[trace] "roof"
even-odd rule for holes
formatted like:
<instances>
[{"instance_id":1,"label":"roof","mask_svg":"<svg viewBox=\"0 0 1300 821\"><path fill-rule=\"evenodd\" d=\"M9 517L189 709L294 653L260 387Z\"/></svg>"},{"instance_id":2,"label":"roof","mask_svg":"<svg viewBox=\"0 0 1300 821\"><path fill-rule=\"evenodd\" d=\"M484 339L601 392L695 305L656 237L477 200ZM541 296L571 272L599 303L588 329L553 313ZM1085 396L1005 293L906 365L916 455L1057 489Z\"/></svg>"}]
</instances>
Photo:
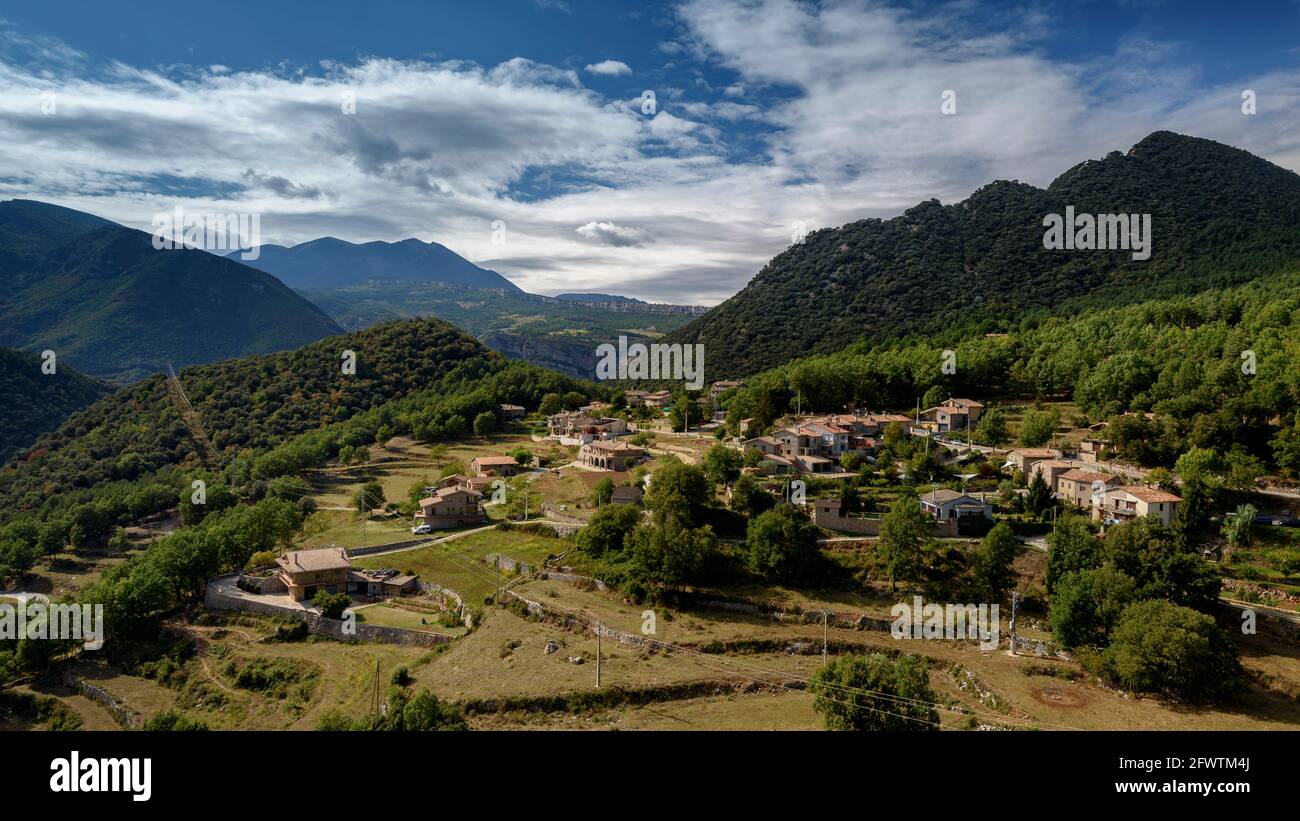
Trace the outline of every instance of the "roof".
<instances>
[{"instance_id":1,"label":"roof","mask_svg":"<svg viewBox=\"0 0 1300 821\"><path fill-rule=\"evenodd\" d=\"M1033 467L1035 469L1046 467L1059 467L1070 468L1070 463L1056 459L1044 459L1036 462ZM1067 474L1071 471L1067 470Z\"/></svg>"},{"instance_id":2,"label":"roof","mask_svg":"<svg viewBox=\"0 0 1300 821\"><path fill-rule=\"evenodd\" d=\"M1159 489L1141 485L1129 485L1120 487L1119 489L1136 497L1140 500L1149 503L1176 502L1181 501L1180 497Z\"/></svg>"},{"instance_id":3,"label":"roof","mask_svg":"<svg viewBox=\"0 0 1300 821\"><path fill-rule=\"evenodd\" d=\"M275 561L286 571L292 573L330 570L337 569L347 569L351 567L350 562L345 549L336 547L293 551L286 553Z\"/></svg>"},{"instance_id":4,"label":"roof","mask_svg":"<svg viewBox=\"0 0 1300 821\"><path fill-rule=\"evenodd\" d=\"M639 487L620 486L615 488L612 494L612 499L625 499L640 500L643 496L643 490Z\"/></svg>"},{"instance_id":5,"label":"roof","mask_svg":"<svg viewBox=\"0 0 1300 821\"><path fill-rule=\"evenodd\" d=\"M1044 458L1051 458L1058 457L1062 455L1059 450L1051 448L1026 448L1022 449L1016 449L1011 451L1012 454L1017 454L1023 457Z\"/></svg>"},{"instance_id":6,"label":"roof","mask_svg":"<svg viewBox=\"0 0 1300 821\"><path fill-rule=\"evenodd\" d=\"M645 452L643 449L620 441L602 440L586 443L583 447L587 449L620 453L632 453L641 454Z\"/></svg>"},{"instance_id":7,"label":"roof","mask_svg":"<svg viewBox=\"0 0 1300 821\"><path fill-rule=\"evenodd\" d=\"M500 405L500 410L511 411L518 410L523 411L526 409L523 406L505 403Z\"/></svg>"},{"instance_id":8,"label":"roof","mask_svg":"<svg viewBox=\"0 0 1300 821\"><path fill-rule=\"evenodd\" d=\"M1090 483L1099 481L1105 483L1109 483L1119 477L1113 475L1095 471L1090 471L1076 468L1067 471L1058 478Z\"/></svg>"},{"instance_id":9,"label":"roof","mask_svg":"<svg viewBox=\"0 0 1300 821\"><path fill-rule=\"evenodd\" d=\"M382 583L386 585L404 586L417 578L412 575L400 575L384 579Z\"/></svg>"},{"instance_id":10,"label":"roof","mask_svg":"<svg viewBox=\"0 0 1300 821\"><path fill-rule=\"evenodd\" d=\"M981 500L961 492L945 488L939 488L923 495L920 500L937 504L946 504L963 500L968 500L973 503L982 504Z\"/></svg>"},{"instance_id":11,"label":"roof","mask_svg":"<svg viewBox=\"0 0 1300 821\"><path fill-rule=\"evenodd\" d=\"M517 466L518 462L514 457L508 456L484 456L477 457L472 461L481 465L504 465Z\"/></svg>"}]
</instances>

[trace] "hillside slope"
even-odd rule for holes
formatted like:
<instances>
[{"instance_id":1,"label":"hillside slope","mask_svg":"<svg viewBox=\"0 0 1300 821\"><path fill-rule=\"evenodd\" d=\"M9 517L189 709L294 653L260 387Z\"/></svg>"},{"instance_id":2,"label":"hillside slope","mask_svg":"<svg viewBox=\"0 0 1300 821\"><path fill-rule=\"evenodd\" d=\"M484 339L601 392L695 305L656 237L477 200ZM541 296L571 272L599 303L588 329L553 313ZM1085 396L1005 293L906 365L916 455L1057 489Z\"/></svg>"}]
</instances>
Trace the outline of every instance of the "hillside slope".
<instances>
[{"instance_id":1,"label":"hillside slope","mask_svg":"<svg viewBox=\"0 0 1300 821\"><path fill-rule=\"evenodd\" d=\"M870 219L816 232L771 260L743 290L701 318L669 335L670 341L704 342L709 379L749 375L803 354L830 352L859 339L876 340L981 321L992 331L1032 310L1068 311L1087 305L1119 304L1160 294L1189 293L1208 287L1243 281L1300 263L1300 176L1241 150L1202 139L1156 131L1124 154L1113 152L1100 161L1086 161L1065 172L1045 190L1016 182L996 181L953 206L927 201L890 220ZM1064 213L1070 205L1080 214L1151 214L1153 245L1149 260L1134 260L1130 251L1065 251L1044 249L1044 216Z\"/></svg>"},{"instance_id":2,"label":"hillside slope","mask_svg":"<svg viewBox=\"0 0 1300 821\"><path fill-rule=\"evenodd\" d=\"M386 426L431 437L439 430L463 430L474 414L508 401L535 407L545 392L566 392L578 386L574 381L528 364L511 362L442 320L423 319L389 323L318 341L300 349L188 367L179 372L180 383L217 458L206 467L218 471L231 469L235 458L259 455L301 434L313 433L395 402L408 404L384 413ZM179 410L167 377L156 375L113 393L76 413L0 471L0 521L7 514L49 505L57 496L121 480L134 481L171 468L197 469L204 465L203 451ZM343 373L343 351L356 353L356 374ZM366 437L351 443L355 446L373 442L379 430L372 420Z\"/></svg>"},{"instance_id":3,"label":"hillside slope","mask_svg":"<svg viewBox=\"0 0 1300 821\"><path fill-rule=\"evenodd\" d=\"M124 383L165 369L169 361L177 366L292 348L342 330L328 316L270 275L200 250L154 250L151 236L84 213L34 201L13 200L0 203L0 345L36 350L53 349L63 362L93 376Z\"/></svg>"},{"instance_id":4,"label":"hillside slope","mask_svg":"<svg viewBox=\"0 0 1300 821\"><path fill-rule=\"evenodd\" d=\"M87 406L111 392L110 386L79 373L66 365L58 367L53 375L42 372L42 358L37 354L0 347L0 463L5 462L11 454L35 441L39 435L56 427L71 413Z\"/></svg>"}]
</instances>

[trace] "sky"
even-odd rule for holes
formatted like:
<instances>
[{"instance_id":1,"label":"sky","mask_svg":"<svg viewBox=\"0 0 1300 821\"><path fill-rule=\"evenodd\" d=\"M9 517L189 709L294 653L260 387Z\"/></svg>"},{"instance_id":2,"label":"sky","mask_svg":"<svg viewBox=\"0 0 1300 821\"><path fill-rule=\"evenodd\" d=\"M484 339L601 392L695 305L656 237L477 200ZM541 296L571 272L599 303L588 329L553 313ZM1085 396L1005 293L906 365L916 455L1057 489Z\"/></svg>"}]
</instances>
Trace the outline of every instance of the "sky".
<instances>
[{"instance_id":1,"label":"sky","mask_svg":"<svg viewBox=\"0 0 1300 821\"><path fill-rule=\"evenodd\" d=\"M1044 186L1076 163L1127 148L1158 128L1215 139L1300 171L1300 2L1142 2L1138 0L1017 3L717 0L637 4L614 0L218 2L111 8L103 2L0 2L0 199L31 198L73 207L149 231L155 215L181 206L189 212L260 215L262 241L289 245L329 235L352 241L433 240L539 294L592 290L672 303L715 304L733 294L804 231L896 214L927 198L956 203L995 178ZM1246 90L1254 91L1255 114L1242 113Z\"/></svg>"}]
</instances>

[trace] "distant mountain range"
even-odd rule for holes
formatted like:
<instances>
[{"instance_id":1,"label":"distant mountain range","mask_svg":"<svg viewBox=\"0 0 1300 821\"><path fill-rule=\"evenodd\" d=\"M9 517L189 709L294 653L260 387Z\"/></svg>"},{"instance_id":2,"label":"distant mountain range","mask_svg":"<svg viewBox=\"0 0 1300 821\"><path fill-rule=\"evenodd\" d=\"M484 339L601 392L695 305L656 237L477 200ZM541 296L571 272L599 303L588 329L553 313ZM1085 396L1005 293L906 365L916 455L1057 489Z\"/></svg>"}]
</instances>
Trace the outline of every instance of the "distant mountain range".
<instances>
[{"instance_id":1,"label":"distant mountain range","mask_svg":"<svg viewBox=\"0 0 1300 821\"><path fill-rule=\"evenodd\" d=\"M195 249L155 250L151 235L78 211L31 200L0 201L0 345L37 351L54 350L60 361L90 375L123 383L176 366L294 348L342 330L334 321L274 277L244 265Z\"/></svg>"},{"instance_id":2,"label":"distant mountain range","mask_svg":"<svg viewBox=\"0 0 1300 821\"><path fill-rule=\"evenodd\" d=\"M704 343L708 379L745 376L803 355L836 351L853 342L968 327L980 331L1004 330L1039 316L1224 286L1300 266L1300 176L1248 153L1213 141L1160 131L1146 137L1125 154L1116 151L1101 160L1088 160L1063 173L1046 190L1008 180L991 183L955 205L926 201L889 220L870 219L812 233L770 261L745 288L713 310L669 335L669 341ZM1044 247L1045 217L1066 214L1069 207L1077 214L1134 214L1151 216L1152 244L1149 260L1135 259L1128 250L1050 250Z\"/></svg>"},{"instance_id":3,"label":"distant mountain range","mask_svg":"<svg viewBox=\"0 0 1300 821\"><path fill-rule=\"evenodd\" d=\"M594 377L595 347L620 335L639 340L650 340L680 326L706 309L691 306L663 305L606 293L565 293L553 298L527 293L496 272L478 266L440 244L411 239L394 242L349 243L329 236L290 247L263 245L258 259L243 262L279 277L347 329L354 330L397 319L432 316L452 322L509 357L526 360L581 378ZM227 258L240 259L241 252L235 250Z\"/></svg>"},{"instance_id":4,"label":"distant mountain range","mask_svg":"<svg viewBox=\"0 0 1300 821\"><path fill-rule=\"evenodd\" d=\"M411 238L396 242L376 241L356 244L330 236L292 246L262 245L257 259L244 260L237 250L228 255L248 265L273 275L292 288L317 290L347 287L374 281L436 282L482 289L498 289L508 292L521 292L519 288L499 273L479 267L442 245Z\"/></svg>"}]
</instances>

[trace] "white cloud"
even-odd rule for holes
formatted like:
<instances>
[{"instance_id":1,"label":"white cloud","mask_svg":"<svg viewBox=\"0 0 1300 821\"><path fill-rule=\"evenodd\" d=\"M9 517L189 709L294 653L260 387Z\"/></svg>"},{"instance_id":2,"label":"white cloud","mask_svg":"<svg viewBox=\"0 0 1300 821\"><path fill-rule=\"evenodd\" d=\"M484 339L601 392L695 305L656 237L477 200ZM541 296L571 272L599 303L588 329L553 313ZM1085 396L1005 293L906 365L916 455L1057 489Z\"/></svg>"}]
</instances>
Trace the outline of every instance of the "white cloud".
<instances>
[{"instance_id":1,"label":"white cloud","mask_svg":"<svg viewBox=\"0 0 1300 821\"><path fill-rule=\"evenodd\" d=\"M629 247L642 245L650 239L647 232L641 229L629 226L624 226L609 222L597 222L593 221L576 228L576 233L586 238L602 244L618 247Z\"/></svg>"},{"instance_id":2,"label":"white cloud","mask_svg":"<svg viewBox=\"0 0 1300 821\"><path fill-rule=\"evenodd\" d=\"M585 65L585 71L593 74L605 76L613 76L630 75L632 71L629 65L620 61L607 59L598 63Z\"/></svg>"}]
</instances>

